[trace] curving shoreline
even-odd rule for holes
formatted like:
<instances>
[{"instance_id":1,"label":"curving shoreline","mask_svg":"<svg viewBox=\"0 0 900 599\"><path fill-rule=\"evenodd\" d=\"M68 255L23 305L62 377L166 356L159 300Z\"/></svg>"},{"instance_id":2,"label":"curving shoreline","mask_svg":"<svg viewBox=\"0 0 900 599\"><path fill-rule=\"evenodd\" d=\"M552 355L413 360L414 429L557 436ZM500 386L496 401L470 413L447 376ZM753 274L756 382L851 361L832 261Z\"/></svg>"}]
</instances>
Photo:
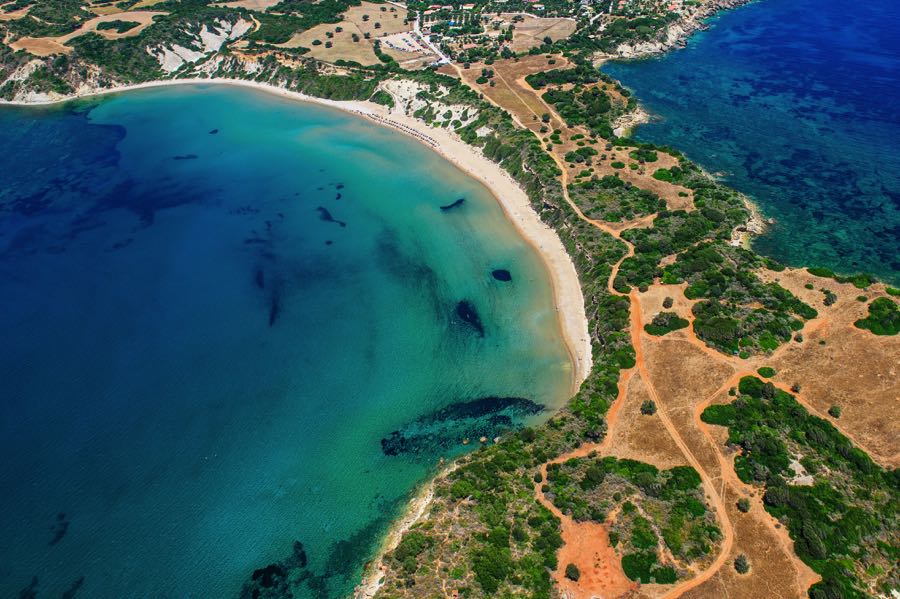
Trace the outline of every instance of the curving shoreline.
<instances>
[{"instance_id":1,"label":"curving shoreline","mask_svg":"<svg viewBox=\"0 0 900 599\"><path fill-rule=\"evenodd\" d=\"M468 176L480 182L498 202L507 219L540 257L551 283L558 320L564 343L572 363L571 394L575 393L590 371L592 364L590 339L581 286L573 263L555 231L542 222L531 206L526 193L500 166L482 155L477 149L465 143L456 135L444 129L433 128L420 120L400 114L393 114L385 107L368 101L337 101L313 97L268 84L228 78L192 78L150 82L105 89L94 89L64 97L22 102L1 101L0 105L21 106L45 106L136 90L179 85L229 85L249 88L294 100L334 108L382 126L391 128L421 143L444 158Z\"/></svg>"}]
</instances>

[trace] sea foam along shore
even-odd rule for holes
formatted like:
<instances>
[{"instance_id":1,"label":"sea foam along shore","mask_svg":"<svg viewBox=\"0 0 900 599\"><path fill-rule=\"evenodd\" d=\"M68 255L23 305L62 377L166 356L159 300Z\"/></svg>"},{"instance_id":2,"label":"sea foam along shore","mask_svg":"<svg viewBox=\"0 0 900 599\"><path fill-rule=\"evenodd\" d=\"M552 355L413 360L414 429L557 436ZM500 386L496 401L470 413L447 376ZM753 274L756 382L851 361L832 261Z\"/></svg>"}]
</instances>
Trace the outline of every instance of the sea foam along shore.
<instances>
[{"instance_id":1,"label":"sea foam along shore","mask_svg":"<svg viewBox=\"0 0 900 599\"><path fill-rule=\"evenodd\" d=\"M223 78L198 78L159 81L104 89L92 89L84 93L58 98L39 98L26 102L0 102L8 105L29 106L55 104L77 99L106 95L141 89L178 85L197 85L214 84L247 87L294 100L319 104L348 112L382 126L390 127L420 142L439 154L469 176L479 181L489 190L519 233L538 253L548 272L552 285L559 324L573 367L571 392L575 393L590 371L592 364L591 347L582 291L574 265L555 231L542 222L530 204L527 194L501 167L481 154L478 149L465 143L454 132L432 127L422 121L371 102L361 101L337 101L318 98L263 83Z\"/></svg>"}]
</instances>

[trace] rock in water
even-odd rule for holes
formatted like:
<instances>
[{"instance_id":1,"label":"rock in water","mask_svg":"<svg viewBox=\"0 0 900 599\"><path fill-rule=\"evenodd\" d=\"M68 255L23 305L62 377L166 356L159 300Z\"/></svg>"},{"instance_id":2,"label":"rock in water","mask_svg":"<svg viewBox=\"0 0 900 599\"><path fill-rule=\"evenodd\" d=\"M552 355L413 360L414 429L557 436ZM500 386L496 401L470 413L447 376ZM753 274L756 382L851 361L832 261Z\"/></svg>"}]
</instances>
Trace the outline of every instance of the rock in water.
<instances>
[{"instance_id":1,"label":"rock in water","mask_svg":"<svg viewBox=\"0 0 900 599\"><path fill-rule=\"evenodd\" d=\"M462 300L457 304L456 311L457 316L476 330L482 338L484 335L484 328L480 318L473 304L467 300Z\"/></svg>"},{"instance_id":2,"label":"rock in water","mask_svg":"<svg viewBox=\"0 0 900 599\"><path fill-rule=\"evenodd\" d=\"M441 211L448 211L454 208L461 206L465 202L465 198L459 198L451 204L440 206Z\"/></svg>"},{"instance_id":3,"label":"rock in water","mask_svg":"<svg viewBox=\"0 0 900 599\"><path fill-rule=\"evenodd\" d=\"M319 213L321 220L328 222L333 222L338 224L342 227L346 226L345 222L335 219L327 209L320 206L316 208Z\"/></svg>"},{"instance_id":4,"label":"rock in water","mask_svg":"<svg viewBox=\"0 0 900 599\"><path fill-rule=\"evenodd\" d=\"M508 270L502 269L497 269L492 271L493 278L499 281L507 282L512 280L511 274Z\"/></svg>"}]
</instances>

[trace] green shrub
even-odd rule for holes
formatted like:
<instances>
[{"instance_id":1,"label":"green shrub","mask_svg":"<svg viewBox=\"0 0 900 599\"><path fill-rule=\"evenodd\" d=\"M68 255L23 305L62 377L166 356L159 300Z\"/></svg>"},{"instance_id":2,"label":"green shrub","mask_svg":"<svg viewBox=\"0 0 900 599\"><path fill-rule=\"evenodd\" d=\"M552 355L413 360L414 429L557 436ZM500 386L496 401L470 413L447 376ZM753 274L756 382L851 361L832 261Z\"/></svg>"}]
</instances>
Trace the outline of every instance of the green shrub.
<instances>
[{"instance_id":1,"label":"green shrub","mask_svg":"<svg viewBox=\"0 0 900 599\"><path fill-rule=\"evenodd\" d=\"M670 312L662 312L653 317L651 322L644 326L646 332L651 335L658 336L663 336L673 331L685 328L690 324L686 319L680 318L677 314Z\"/></svg>"},{"instance_id":2,"label":"green shrub","mask_svg":"<svg viewBox=\"0 0 900 599\"><path fill-rule=\"evenodd\" d=\"M746 574L750 568L749 561L745 554L739 554L734 561L734 567L736 571L740 574Z\"/></svg>"},{"instance_id":3,"label":"green shrub","mask_svg":"<svg viewBox=\"0 0 900 599\"><path fill-rule=\"evenodd\" d=\"M771 378L777 374L777 371L773 368L765 366L758 369L757 372L759 375L765 378Z\"/></svg>"},{"instance_id":4,"label":"green shrub","mask_svg":"<svg viewBox=\"0 0 900 599\"><path fill-rule=\"evenodd\" d=\"M885 297L881 297L876 299L869 304L869 314L866 318L858 320L854 323L856 327L868 330L874 334L879 335L896 335L900 330L900 310L894 301Z\"/></svg>"},{"instance_id":5,"label":"green shrub","mask_svg":"<svg viewBox=\"0 0 900 599\"><path fill-rule=\"evenodd\" d=\"M640 412L645 415L651 415L655 414L657 410L657 406L653 400L646 400L642 402L640 408Z\"/></svg>"},{"instance_id":6,"label":"green shrub","mask_svg":"<svg viewBox=\"0 0 900 599\"><path fill-rule=\"evenodd\" d=\"M573 563L569 563L565 569L565 576L572 581L577 582L580 578L580 571L578 567Z\"/></svg>"}]
</instances>

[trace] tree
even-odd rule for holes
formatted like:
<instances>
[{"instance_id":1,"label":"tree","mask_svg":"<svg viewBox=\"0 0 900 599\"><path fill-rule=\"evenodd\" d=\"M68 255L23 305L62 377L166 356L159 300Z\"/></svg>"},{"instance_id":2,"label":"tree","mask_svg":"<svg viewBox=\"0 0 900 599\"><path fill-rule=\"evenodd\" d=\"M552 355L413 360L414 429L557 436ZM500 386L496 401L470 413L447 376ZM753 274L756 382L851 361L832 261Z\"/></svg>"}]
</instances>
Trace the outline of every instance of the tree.
<instances>
[{"instance_id":1,"label":"tree","mask_svg":"<svg viewBox=\"0 0 900 599\"><path fill-rule=\"evenodd\" d=\"M566 567L565 572L565 576L571 580L577 582L580 578L580 571L578 567L573 563L569 563Z\"/></svg>"},{"instance_id":2,"label":"tree","mask_svg":"<svg viewBox=\"0 0 900 599\"><path fill-rule=\"evenodd\" d=\"M828 410L828 414L834 418L836 418L834 419L840 418L842 411L840 407L836 405L832 405Z\"/></svg>"},{"instance_id":3,"label":"tree","mask_svg":"<svg viewBox=\"0 0 900 599\"><path fill-rule=\"evenodd\" d=\"M749 512L750 508L750 501L746 498L742 498L737 501L737 507L740 512L745 513Z\"/></svg>"},{"instance_id":4,"label":"tree","mask_svg":"<svg viewBox=\"0 0 900 599\"><path fill-rule=\"evenodd\" d=\"M668 309L672 307L674 302L673 298L669 297L665 297L663 301L663 308Z\"/></svg>"},{"instance_id":5,"label":"tree","mask_svg":"<svg viewBox=\"0 0 900 599\"><path fill-rule=\"evenodd\" d=\"M541 117L542 122L547 123L551 122L550 121L550 114L548 113L543 113Z\"/></svg>"},{"instance_id":6,"label":"tree","mask_svg":"<svg viewBox=\"0 0 900 599\"><path fill-rule=\"evenodd\" d=\"M745 574L749 571L750 567L749 561L745 554L739 554L734 561L734 567L736 571L740 574Z\"/></svg>"},{"instance_id":7,"label":"tree","mask_svg":"<svg viewBox=\"0 0 900 599\"><path fill-rule=\"evenodd\" d=\"M657 406L653 400L645 400L641 405L640 410L642 414L647 415L651 415L655 414L657 410Z\"/></svg>"}]
</instances>

